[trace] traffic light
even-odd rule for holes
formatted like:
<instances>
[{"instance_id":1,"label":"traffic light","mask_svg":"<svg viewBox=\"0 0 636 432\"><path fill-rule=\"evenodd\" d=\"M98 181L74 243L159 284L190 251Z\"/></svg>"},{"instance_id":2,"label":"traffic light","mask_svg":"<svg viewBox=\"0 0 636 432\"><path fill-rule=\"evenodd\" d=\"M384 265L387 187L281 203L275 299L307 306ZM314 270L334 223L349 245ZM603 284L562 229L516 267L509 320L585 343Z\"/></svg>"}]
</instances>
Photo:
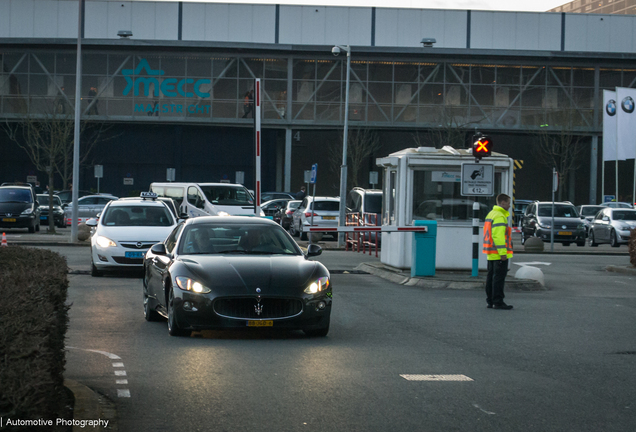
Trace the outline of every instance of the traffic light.
<instances>
[{"instance_id":1,"label":"traffic light","mask_svg":"<svg viewBox=\"0 0 636 432\"><path fill-rule=\"evenodd\" d=\"M493 144L490 136L480 135L475 137L472 149L472 153L475 158L480 159L483 157L490 157L492 152L492 148Z\"/></svg>"}]
</instances>

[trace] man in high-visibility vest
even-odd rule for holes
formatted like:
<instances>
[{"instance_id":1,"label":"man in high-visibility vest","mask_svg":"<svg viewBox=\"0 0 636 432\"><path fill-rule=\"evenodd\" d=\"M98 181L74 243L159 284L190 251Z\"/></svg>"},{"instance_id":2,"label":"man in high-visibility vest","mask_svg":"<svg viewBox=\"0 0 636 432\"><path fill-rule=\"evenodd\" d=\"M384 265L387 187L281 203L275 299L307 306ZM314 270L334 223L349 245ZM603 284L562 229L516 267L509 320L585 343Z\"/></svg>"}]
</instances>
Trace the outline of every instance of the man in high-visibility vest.
<instances>
[{"instance_id":1,"label":"man in high-visibility vest","mask_svg":"<svg viewBox=\"0 0 636 432\"><path fill-rule=\"evenodd\" d=\"M487 254L488 266L488 271L486 283L487 307L496 309L509 310L514 306L504 303L504 288L505 280L508 270L508 261L513 255L511 234L512 230L508 223L511 200L510 196L503 194L499 194L496 199L497 203L486 217L484 227L483 253Z\"/></svg>"}]
</instances>

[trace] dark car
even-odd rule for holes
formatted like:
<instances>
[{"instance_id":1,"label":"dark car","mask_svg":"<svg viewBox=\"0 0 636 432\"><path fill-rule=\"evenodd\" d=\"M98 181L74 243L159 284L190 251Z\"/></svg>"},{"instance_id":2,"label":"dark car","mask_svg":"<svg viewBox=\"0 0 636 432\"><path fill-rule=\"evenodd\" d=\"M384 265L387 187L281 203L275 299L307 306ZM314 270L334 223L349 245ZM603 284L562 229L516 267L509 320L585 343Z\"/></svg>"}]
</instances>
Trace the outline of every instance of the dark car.
<instances>
[{"instance_id":1,"label":"dark car","mask_svg":"<svg viewBox=\"0 0 636 432\"><path fill-rule=\"evenodd\" d=\"M554 242L561 243L565 246L569 246L573 242L580 246L585 246L586 233L584 224L581 220L576 208L570 202L556 202L554 205ZM541 239L545 242L551 242L552 202L534 202L528 206L523 218L521 232L521 242L525 245L525 240L530 237L535 236Z\"/></svg>"},{"instance_id":2,"label":"dark car","mask_svg":"<svg viewBox=\"0 0 636 432\"><path fill-rule=\"evenodd\" d=\"M515 226L520 226L526 209L530 204L535 201L529 200L515 199L513 203L513 208L514 214L513 212L514 222L513 220Z\"/></svg>"},{"instance_id":3,"label":"dark car","mask_svg":"<svg viewBox=\"0 0 636 432\"><path fill-rule=\"evenodd\" d=\"M52 208L52 212L54 220L54 223L57 227L64 228L67 226L66 219L64 215L64 211L62 208L62 204L60 198L56 195L52 196L52 207L49 203L49 194L38 194L37 197L39 203L41 212L40 216L40 220L41 224L48 226L49 224L49 216L51 212L50 209Z\"/></svg>"},{"instance_id":4,"label":"dark car","mask_svg":"<svg viewBox=\"0 0 636 432\"><path fill-rule=\"evenodd\" d=\"M306 258L322 253L320 246L310 245L305 255L288 233L273 221L259 218L202 216L180 223L164 242L152 246L145 256L143 286L145 320L153 321L162 316L168 319L168 331L172 336L187 335L192 331L207 329L247 328L300 329L310 336L325 336L329 330L332 296L329 271L320 263Z\"/></svg>"},{"instance_id":5,"label":"dark car","mask_svg":"<svg viewBox=\"0 0 636 432\"><path fill-rule=\"evenodd\" d=\"M279 222L275 220L275 216L281 208L285 207L287 203L292 199L289 198L282 199L273 199L269 201L265 202L261 205L261 210L264 212L265 216L270 216L277 222Z\"/></svg>"},{"instance_id":6,"label":"dark car","mask_svg":"<svg viewBox=\"0 0 636 432\"><path fill-rule=\"evenodd\" d=\"M33 233L40 230L40 209L34 189L30 186L0 186L0 228L28 228L29 233Z\"/></svg>"},{"instance_id":7,"label":"dark car","mask_svg":"<svg viewBox=\"0 0 636 432\"><path fill-rule=\"evenodd\" d=\"M293 200L287 202L286 206L279 209L278 213L274 215L274 220L280 224L284 229L289 230L293 217L293 213L299 207L302 201L300 200Z\"/></svg>"}]
</instances>

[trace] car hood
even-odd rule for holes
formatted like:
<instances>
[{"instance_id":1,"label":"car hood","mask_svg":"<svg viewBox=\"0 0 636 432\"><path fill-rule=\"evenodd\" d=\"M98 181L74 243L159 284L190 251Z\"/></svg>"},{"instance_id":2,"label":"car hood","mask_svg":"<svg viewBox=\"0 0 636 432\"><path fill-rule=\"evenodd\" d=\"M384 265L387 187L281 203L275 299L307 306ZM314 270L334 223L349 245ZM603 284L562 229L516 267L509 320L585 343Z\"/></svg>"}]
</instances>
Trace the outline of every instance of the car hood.
<instances>
[{"instance_id":1,"label":"car hood","mask_svg":"<svg viewBox=\"0 0 636 432\"><path fill-rule=\"evenodd\" d=\"M212 289L217 296L232 295L252 295L256 294L256 288L260 288L262 295L298 296L311 282L320 264L314 261L307 260L302 256L260 255L232 255L194 256L190 255L178 259L203 285Z\"/></svg>"},{"instance_id":2,"label":"car hood","mask_svg":"<svg viewBox=\"0 0 636 432\"><path fill-rule=\"evenodd\" d=\"M581 219L577 217L572 218L554 217L554 224L556 228L562 228L565 224L566 228L574 229L578 227L578 225L584 223ZM538 217L539 220L542 225L547 225L551 224L552 217L548 216L546 217Z\"/></svg>"},{"instance_id":3,"label":"car hood","mask_svg":"<svg viewBox=\"0 0 636 432\"><path fill-rule=\"evenodd\" d=\"M162 227L142 227L138 226L124 227L109 227L100 225L97 230L97 235L101 235L118 242L125 241L158 242L164 241L174 228L174 226Z\"/></svg>"},{"instance_id":4,"label":"car hood","mask_svg":"<svg viewBox=\"0 0 636 432\"><path fill-rule=\"evenodd\" d=\"M0 203L0 213L11 213L14 215L19 215L23 211L34 206L32 203Z\"/></svg>"}]
</instances>

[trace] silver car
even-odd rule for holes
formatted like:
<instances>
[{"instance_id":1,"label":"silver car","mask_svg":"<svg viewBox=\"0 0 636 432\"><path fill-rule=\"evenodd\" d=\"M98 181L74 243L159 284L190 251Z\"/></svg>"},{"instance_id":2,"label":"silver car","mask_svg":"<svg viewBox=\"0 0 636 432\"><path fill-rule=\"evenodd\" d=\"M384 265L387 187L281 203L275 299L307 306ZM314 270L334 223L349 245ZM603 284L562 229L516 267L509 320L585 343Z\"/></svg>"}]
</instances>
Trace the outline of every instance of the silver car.
<instances>
[{"instance_id":1,"label":"silver car","mask_svg":"<svg viewBox=\"0 0 636 432\"><path fill-rule=\"evenodd\" d=\"M327 233L337 238L337 230L339 218L339 206L340 202L339 198L329 197L315 197L315 202L313 197L305 197L298 209L294 212L290 227L290 233L294 236L300 236L300 240L307 240L307 229L311 226L325 228L333 228L335 231ZM315 233L312 237L316 242L322 238L322 233ZM311 224L312 220L312 209L313 211L313 225Z\"/></svg>"},{"instance_id":2,"label":"silver car","mask_svg":"<svg viewBox=\"0 0 636 432\"><path fill-rule=\"evenodd\" d=\"M597 214L590 224L589 235L589 244L594 247L601 243L608 243L613 247L618 247L622 244L628 243L632 230L636 229L636 210L632 209L612 208L606 208Z\"/></svg>"},{"instance_id":3,"label":"silver car","mask_svg":"<svg viewBox=\"0 0 636 432\"><path fill-rule=\"evenodd\" d=\"M86 222L89 218L95 218L104 208L110 201L117 200L118 197L101 193L100 195L88 195L78 199L78 223ZM72 203L67 203L65 206L65 216L67 225L71 225L72 219Z\"/></svg>"}]
</instances>

